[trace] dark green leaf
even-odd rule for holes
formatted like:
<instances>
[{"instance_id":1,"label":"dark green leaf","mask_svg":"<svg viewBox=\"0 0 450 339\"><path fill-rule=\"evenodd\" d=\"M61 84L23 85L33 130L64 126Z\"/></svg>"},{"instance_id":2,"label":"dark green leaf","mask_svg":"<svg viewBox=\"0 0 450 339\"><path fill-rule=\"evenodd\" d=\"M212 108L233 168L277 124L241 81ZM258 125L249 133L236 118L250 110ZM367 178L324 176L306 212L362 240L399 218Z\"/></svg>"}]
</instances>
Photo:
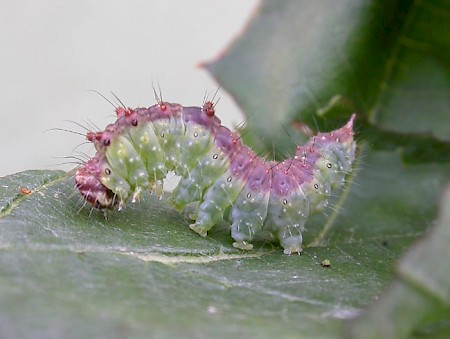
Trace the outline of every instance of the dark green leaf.
<instances>
[{"instance_id":1,"label":"dark green leaf","mask_svg":"<svg viewBox=\"0 0 450 339\"><path fill-rule=\"evenodd\" d=\"M348 334L355 338L405 338L411 336L415 329L418 336L430 336L431 332L434 338L441 337L448 337L448 330L450 315L450 210L450 187L449 187L441 204L440 217L436 225L428 236L411 249L401 261L398 270L398 277L390 287L387 293L365 314L350 325ZM427 322L432 323L424 327L419 326Z\"/></svg>"},{"instance_id":2,"label":"dark green leaf","mask_svg":"<svg viewBox=\"0 0 450 339\"><path fill-rule=\"evenodd\" d=\"M450 133L450 55L449 22L450 3L445 0L421 1L400 0L392 1L370 0L363 1L349 0L308 1L289 0L276 2L264 0L258 13L251 22L245 34L233 44L224 56L206 66L224 88L232 94L249 118L249 122L259 136L268 136L264 141L269 151L273 145L284 153L287 145L285 132L281 126L291 126L292 121L309 122L312 128L319 122L320 129L331 129L341 125L351 112L360 112L359 118L385 130L401 133L426 133L448 142Z\"/></svg>"}]
</instances>

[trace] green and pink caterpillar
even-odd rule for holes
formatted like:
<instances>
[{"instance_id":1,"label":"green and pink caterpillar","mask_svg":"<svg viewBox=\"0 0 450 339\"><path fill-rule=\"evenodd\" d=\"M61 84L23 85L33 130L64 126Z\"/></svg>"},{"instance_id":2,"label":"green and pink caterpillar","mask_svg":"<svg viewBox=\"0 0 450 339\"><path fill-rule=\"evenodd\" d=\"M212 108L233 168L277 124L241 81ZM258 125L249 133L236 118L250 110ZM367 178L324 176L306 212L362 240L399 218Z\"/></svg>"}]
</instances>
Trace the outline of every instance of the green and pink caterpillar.
<instances>
[{"instance_id":1,"label":"green and pink caterpillar","mask_svg":"<svg viewBox=\"0 0 450 339\"><path fill-rule=\"evenodd\" d=\"M242 143L239 136L222 125L220 119L216 117L213 103L209 101L201 107L186 107L176 104L159 101L156 105L146 108L116 108L117 122L109 125L101 132L88 132L86 136L89 141L93 142L97 151L96 155L76 171L76 186L84 199L98 209L110 209L117 205L120 210L129 198L134 202L145 189L155 190L161 196L163 179L172 171L182 178L170 197L171 204L180 211L188 205L197 211L191 218L196 221L189 227L203 237L215 225L225 219L231 223L231 236L234 240L233 246L247 251L253 248L251 242L255 234L262 230L268 231L278 239L286 254L302 252L302 232L311 212L322 211L327 204L332 190L341 187L351 170L356 146L353 136L354 114L343 128L327 133L319 133L302 146L298 146L294 157L280 162L264 160Z\"/></svg>"}]
</instances>

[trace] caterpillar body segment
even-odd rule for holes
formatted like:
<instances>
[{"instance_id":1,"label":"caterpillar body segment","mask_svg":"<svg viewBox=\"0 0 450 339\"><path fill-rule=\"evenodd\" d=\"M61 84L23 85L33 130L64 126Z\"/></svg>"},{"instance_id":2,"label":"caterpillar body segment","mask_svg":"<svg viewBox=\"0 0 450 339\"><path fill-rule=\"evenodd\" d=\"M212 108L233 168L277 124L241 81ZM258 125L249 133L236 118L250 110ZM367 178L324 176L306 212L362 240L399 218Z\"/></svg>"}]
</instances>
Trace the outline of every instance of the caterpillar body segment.
<instances>
[{"instance_id":1,"label":"caterpillar body segment","mask_svg":"<svg viewBox=\"0 0 450 339\"><path fill-rule=\"evenodd\" d=\"M182 210L188 205L197 207L190 228L203 236L215 225L225 220L231 224L231 234L236 248L248 250L252 249L251 239L261 230L269 231L278 239L286 254L302 252L302 233L311 213L322 210L326 205L332 191L342 186L351 170L355 155L356 144L353 139L354 114L347 124L340 129L326 133L320 133L298 148L294 157L281 162L265 161L242 143L238 135L222 125L215 115L214 105L208 101L201 107L184 107L178 104L162 102L148 108L116 108L117 121L101 132L90 132L85 136L96 145L97 154L76 172L76 185L84 199L98 209L108 209L118 205L119 210L130 199L134 202L145 189L156 190L158 195L162 193L162 180L172 171L181 178L170 199L171 204L178 210Z\"/></svg>"}]
</instances>

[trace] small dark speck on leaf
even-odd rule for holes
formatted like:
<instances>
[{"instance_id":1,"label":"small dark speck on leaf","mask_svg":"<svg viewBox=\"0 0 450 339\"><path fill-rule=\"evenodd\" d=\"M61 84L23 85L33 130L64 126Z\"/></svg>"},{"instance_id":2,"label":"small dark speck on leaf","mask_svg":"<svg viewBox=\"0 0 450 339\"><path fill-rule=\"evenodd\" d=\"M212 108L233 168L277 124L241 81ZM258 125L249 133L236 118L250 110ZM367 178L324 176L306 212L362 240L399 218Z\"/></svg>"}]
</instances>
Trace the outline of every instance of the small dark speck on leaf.
<instances>
[{"instance_id":1,"label":"small dark speck on leaf","mask_svg":"<svg viewBox=\"0 0 450 339\"><path fill-rule=\"evenodd\" d=\"M329 261L331 260L325 259L321 262L321 266L325 268L330 268L331 266L331 262Z\"/></svg>"}]
</instances>

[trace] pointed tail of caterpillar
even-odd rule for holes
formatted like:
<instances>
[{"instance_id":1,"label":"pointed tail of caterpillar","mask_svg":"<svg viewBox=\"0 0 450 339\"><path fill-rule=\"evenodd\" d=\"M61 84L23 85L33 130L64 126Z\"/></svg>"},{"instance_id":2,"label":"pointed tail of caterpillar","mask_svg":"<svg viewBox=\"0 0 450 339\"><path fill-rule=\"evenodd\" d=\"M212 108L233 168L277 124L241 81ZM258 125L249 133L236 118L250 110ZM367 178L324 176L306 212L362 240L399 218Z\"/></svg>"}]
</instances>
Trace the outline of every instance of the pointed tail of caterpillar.
<instances>
[{"instance_id":1,"label":"pointed tail of caterpillar","mask_svg":"<svg viewBox=\"0 0 450 339\"><path fill-rule=\"evenodd\" d=\"M196 205L196 213L192 217L195 222L189 227L203 237L216 224L225 219L231 223L231 235L234 240L233 247L250 251L253 246L251 242L255 234L263 229L269 231L278 239L286 254L302 252L302 232L310 214L324 209L327 204L331 191L341 186L350 172L354 161L356 144L353 138L353 126L355 115L340 129L327 133L319 133L302 146L298 146L294 157L281 162L265 161L241 142L239 136L223 126L215 114L214 105L208 101L201 107L184 107L178 104L161 102L148 108L116 108L117 118L115 123L107 126L103 132L88 132L86 138L94 144L97 151L96 155L76 171L76 186L85 200L98 209L108 209L118 205L119 211L127 200L135 201L141 192L148 189L162 193L162 181L170 170L182 177L170 200L173 206L181 211L188 205Z\"/></svg>"}]
</instances>

